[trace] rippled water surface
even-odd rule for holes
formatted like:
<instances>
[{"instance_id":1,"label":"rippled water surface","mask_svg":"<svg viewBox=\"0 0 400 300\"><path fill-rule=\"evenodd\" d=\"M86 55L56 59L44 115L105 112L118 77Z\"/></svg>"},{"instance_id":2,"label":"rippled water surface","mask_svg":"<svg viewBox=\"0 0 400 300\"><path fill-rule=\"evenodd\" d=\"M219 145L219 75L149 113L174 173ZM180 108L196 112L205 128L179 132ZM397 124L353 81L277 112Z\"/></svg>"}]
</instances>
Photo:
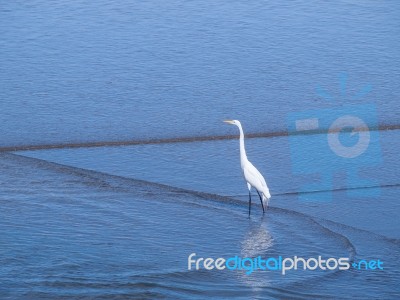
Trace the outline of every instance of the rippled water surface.
<instances>
[{"instance_id":1,"label":"rippled water surface","mask_svg":"<svg viewBox=\"0 0 400 300\"><path fill-rule=\"evenodd\" d=\"M333 297L339 288L348 295L393 297L397 292L399 247L398 241L338 223L316 218L287 209L272 207L264 217L256 210L250 220L246 216L246 203L233 198L195 192L108 174L55 164L40 160L8 154L1 156L2 169L8 170L7 175L1 174L3 190L1 217L2 235L1 264L1 289L4 296L23 298L94 297L110 298L116 296L201 298L207 295L218 297L258 298L271 297L307 298L312 296ZM260 255L268 257L297 255L307 257L318 255L357 258L390 257L393 261L387 261L387 269L378 273L352 270L343 272L299 271L289 273L284 277L276 271L256 272L247 276L244 271L207 272L187 271L187 255L193 252L206 257L228 257L238 255L254 257ZM356 287L367 284L363 291L358 291Z\"/></svg>"},{"instance_id":2,"label":"rippled water surface","mask_svg":"<svg viewBox=\"0 0 400 300\"><path fill-rule=\"evenodd\" d=\"M286 113L299 110L335 107L350 102L356 104L367 102L379 103L378 112L381 123L398 124L398 119L400 23L399 18L400 5L399 1L357 2L342 1L328 2L299 0L287 4L276 1L184 1L180 0L135 2L102 1L88 2L78 0L56 3L44 0L30 1L5 1L0 8L1 41L0 46L0 86L2 121L0 146L64 142L134 139L220 134L225 132L219 126L220 119L237 118L246 123L248 132L279 131L286 130ZM347 84L341 86L337 75L344 72L348 74ZM326 90L330 97L321 98L316 92L317 85ZM373 89L362 97L357 97L367 84Z\"/></svg>"}]
</instances>

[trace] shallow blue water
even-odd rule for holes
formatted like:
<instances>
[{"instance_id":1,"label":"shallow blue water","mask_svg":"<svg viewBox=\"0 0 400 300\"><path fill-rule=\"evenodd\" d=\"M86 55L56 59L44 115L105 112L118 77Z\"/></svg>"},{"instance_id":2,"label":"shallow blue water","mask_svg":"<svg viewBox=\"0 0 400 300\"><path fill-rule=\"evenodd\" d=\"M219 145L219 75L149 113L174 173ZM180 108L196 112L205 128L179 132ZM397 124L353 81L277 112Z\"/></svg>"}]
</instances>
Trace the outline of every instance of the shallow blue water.
<instances>
[{"instance_id":1,"label":"shallow blue water","mask_svg":"<svg viewBox=\"0 0 400 300\"><path fill-rule=\"evenodd\" d=\"M305 198L316 195L317 201L300 201L296 193L300 191L302 185L308 182L320 182L319 174L301 175L292 173L292 163L288 138L284 137L250 139L246 139L247 153L249 158L265 176L273 196L272 205L287 208L336 221L385 235L389 237L400 238L399 232L400 224L397 216L400 208L398 198L400 161L397 152L399 131L380 132L380 143L382 151L382 162L377 165L359 167L360 178L371 180L365 184L363 180L355 182L353 186L348 183L346 169L338 168L332 175L334 179L332 187L325 187L320 183L316 189L307 189ZM247 201L247 189L243 179L239 161L239 144L237 140L217 141L110 147L15 152L23 155L63 164L125 177L145 180L197 191L236 197ZM357 197L346 194L350 187L365 193ZM331 162L331 154L327 152L321 169ZM332 188L335 192L331 201L324 200ZM303 157L305 166L312 157ZM309 136L303 136L305 142L309 141ZM238 130L232 127L232 133Z\"/></svg>"},{"instance_id":2,"label":"shallow blue water","mask_svg":"<svg viewBox=\"0 0 400 300\"><path fill-rule=\"evenodd\" d=\"M359 179L349 183L346 167L336 167L331 152L324 152L314 146L315 136L300 136L302 146L311 150L295 162L290 137L246 139L248 157L266 177L272 193L271 206L263 218L257 199L253 203L251 219L247 218L247 191L241 175L237 140L228 140L111 147L28 151L0 154L0 196L0 299L97 299L166 298L201 299L205 297L254 299L371 298L395 299L400 297L399 234L399 130L381 131L372 145L379 145L379 155L357 168ZM398 125L400 6L399 1L351 3L347 1L325 2L299 0L288 3L258 1L203 2L195 0L151 1L133 3L100 1L89 3L79 0L61 3L40 0L31 2L11 1L0 5L0 90L2 118L0 146L8 146L97 141L111 141L237 134L237 129L221 123L223 119L237 118L242 121L246 132L287 132L288 114L317 109L341 109L348 103L358 108L355 112L371 128L376 123ZM385 270L367 271L323 272L295 271L284 276L275 272L212 272L187 270L187 256L193 252L205 257L254 256L344 256L356 261L360 259L382 259ZM304 184L321 182L320 173L293 174L294 167L314 162L317 152L323 174L324 166L335 169L331 186L320 184L313 188ZM367 103L375 104L376 116L364 108Z\"/></svg>"},{"instance_id":3,"label":"shallow blue water","mask_svg":"<svg viewBox=\"0 0 400 300\"><path fill-rule=\"evenodd\" d=\"M305 179L292 174L288 137L246 139L248 156L266 176L272 193L271 207L263 218L258 202L253 207L253 217L247 220L247 196L239 165L238 140L90 148L15 152L20 155L40 159L45 166L47 160L58 164L48 166L55 170L65 168L66 172L82 176L81 172L109 191L96 196L94 210L106 204L105 219L109 220L109 211L114 212L118 218L126 210L114 201L121 198L121 193L131 191L134 199L124 198L119 201L129 207L126 216L135 221L144 217L146 221L129 228L129 233L140 237L127 246L109 235L108 240L122 248L133 247L137 251L146 253L142 259L147 263L156 262L164 272L147 278L148 270L140 268L142 262L132 262L132 266L142 276L151 281L156 280L163 282L163 287L152 286L151 291L162 293L151 297L165 296L170 297L197 298L199 293L215 297L308 299L312 297L327 298L392 298L398 296L399 265L399 201L397 139L399 131L380 132L380 138L384 164L360 168L360 174L376 181L376 186L356 186L353 190L365 192L365 197L354 198L348 195L349 188L342 170L337 170L335 185L330 190L308 191L308 195L317 195L322 201L300 201L297 192ZM238 255L253 257L260 255L271 257L281 255L349 257L354 260L365 259L382 259L386 265L384 271L308 272L293 273L286 277L276 273L255 272L251 275L240 273L209 273L194 274L186 271L187 256L192 252L205 257L228 257ZM173 256L154 258L147 247L163 252L172 252ZM126 292L131 295L142 295L143 290L135 285ZM44 296L58 294L39 284L38 289ZM107 224L111 231L126 223L121 219L115 224ZM98 220L90 220L91 231L98 232ZM121 276L115 284L128 280L131 284L136 281L131 277ZM146 197L136 188L138 178L146 192ZM167 191L174 187L185 188L176 195ZM64 198L82 197L77 193L66 192ZM106 290L115 292L114 296L121 295L123 288L114 290L110 287ZM83 208L76 214L84 216L91 211ZM177 268L173 272L164 262L172 263ZM334 193L331 201L322 200L329 193ZM93 293L101 293L98 286L94 286ZM26 162L37 163L30 158L26 158ZM46 222L53 223L53 217L49 217ZM153 185L148 182L156 182L164 185ZM326 162L331 162L327 153ZM108 254L99 254L99 259ZM125 258L127 254L117 253ZM169 244L171 237L174 245ZM304 136L306 142L310 136ZM88 288L83 284L82 289Z\"/></svg>"},{"instance_id":4,"label":"shallow blue water","mask_svg":"<svg viewBox=\"0 0 400 300\"><path fill-rule=\"evenodd\" d=\"M227 132L219 126L220 119L237 118L245 123L248 132L281 131L287 129L286 116L291 111L335 107L350 103L357 104L368 102L377 103L380 123L398 124L400 22L399 17L400 3L395 1L354 3L346 1L325 2L315 1L297 1L289 3L261 1L187 1L175 0L162 3L155 1L125 3L104 1L90 3L78 0L66 3L56 3L43 0L32 1L10 1L2 4L0 10L1 39L0 44L0 89L2 120L0 145L33 144L63 142L111 140L222 134ZM353 99L367 84L372 86L371 92L358 99ZM333 99L320 97L316 92L317 85L324 89ZM347 84L343 85L337 76L343 72L348 74Z\"/></svg>"},{"instance_id":5,"label":"shallow blue water","mask_svg":"<svg viewBox=\"0 0 400 300\"><path fill-rule=\"evenodd\" d=\"M188 298L201 299L208 295L214 298L288 298L301 299L342 297L340 298L373 297L394 298L398 293L398 266L399 252L397 240L321 218L315 218L292 210L270 207L264 218L255 205L251 219L246 218L246 203L233 198L195 192L108 174L55 164L40 160L3 153L0 160L2 169L9 171L1 175L3 192L0 224L2 229L0 259L2 265L0 291L5 299L54 299L66 297L93 298ZM187 271L187 256L193 252L202 257L228 257L239 255L246 257L270 257L298 255L304 257L348 257L352 259L385 259L385 269L378 271L297 271L288 273L284 276L275 271L260 271L247 275L242 271Z\"/></svg>"}]
</instances>

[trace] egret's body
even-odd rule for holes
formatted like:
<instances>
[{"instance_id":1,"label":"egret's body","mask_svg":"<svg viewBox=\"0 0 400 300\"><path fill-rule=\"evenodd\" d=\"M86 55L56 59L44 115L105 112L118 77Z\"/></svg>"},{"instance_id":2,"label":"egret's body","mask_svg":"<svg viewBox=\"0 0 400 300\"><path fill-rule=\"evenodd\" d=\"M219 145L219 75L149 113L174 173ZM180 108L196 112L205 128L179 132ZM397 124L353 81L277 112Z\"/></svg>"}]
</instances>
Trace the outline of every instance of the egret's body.
<instances>
[{"instance_id":1,"label":"egret's body","mask_svg":"<svg viewBox=\"0 0 400 300\"><path fill-rule=\"evenodd\" d=\"M261 204L262 204L263 212L265 212L264 203L266 208L271 197L269 189L263 176L262 175L247 158L244 142L244 135L243 130L241 124L238 120L229 120L224 122L235 125L239 128L240 134L240 157L241 167L243 171L244 176L249 192L249 216L251 209L251 188L254 187L259 195Z\"/></svg>"}]
</instances>

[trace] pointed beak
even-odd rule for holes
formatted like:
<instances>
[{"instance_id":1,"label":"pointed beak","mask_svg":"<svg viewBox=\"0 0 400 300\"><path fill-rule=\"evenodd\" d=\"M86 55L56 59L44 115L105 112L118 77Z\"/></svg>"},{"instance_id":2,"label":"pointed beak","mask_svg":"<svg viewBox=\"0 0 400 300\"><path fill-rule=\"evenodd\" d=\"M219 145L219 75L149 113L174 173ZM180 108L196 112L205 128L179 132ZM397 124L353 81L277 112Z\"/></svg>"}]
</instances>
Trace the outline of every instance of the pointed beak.
<instances>
[{"instance_id":1,"label":"pointed beak","mask_svg":"<svg viewBox=\"0 0 400 300\"><path fill-rule=\"evenodd\" d=\"M230 124L233 124L233 121L231 120L224 120L223 122Z\"/></svg>"}]
</instances>

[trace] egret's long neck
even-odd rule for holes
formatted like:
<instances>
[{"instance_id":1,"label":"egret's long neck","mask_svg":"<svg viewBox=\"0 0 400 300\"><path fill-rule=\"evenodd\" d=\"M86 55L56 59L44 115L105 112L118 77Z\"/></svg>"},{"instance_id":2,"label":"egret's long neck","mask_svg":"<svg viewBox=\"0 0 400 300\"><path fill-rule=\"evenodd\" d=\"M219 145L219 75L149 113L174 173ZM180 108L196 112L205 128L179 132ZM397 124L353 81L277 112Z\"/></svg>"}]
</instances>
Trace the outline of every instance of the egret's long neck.
<instances>
[{"instance_id":1,"label":"egret's long neck","mask_svg":"<svg viewBox=\"0 0 400 300\"><path fill-rule=\"evenodd\" d=\"M242 125L238 125L240 133L240 154L241 164L242 164L247 161L247 157L245 149L244 140L244 135L243 130L241 126Z\"/></svg>"}]
</instances>

